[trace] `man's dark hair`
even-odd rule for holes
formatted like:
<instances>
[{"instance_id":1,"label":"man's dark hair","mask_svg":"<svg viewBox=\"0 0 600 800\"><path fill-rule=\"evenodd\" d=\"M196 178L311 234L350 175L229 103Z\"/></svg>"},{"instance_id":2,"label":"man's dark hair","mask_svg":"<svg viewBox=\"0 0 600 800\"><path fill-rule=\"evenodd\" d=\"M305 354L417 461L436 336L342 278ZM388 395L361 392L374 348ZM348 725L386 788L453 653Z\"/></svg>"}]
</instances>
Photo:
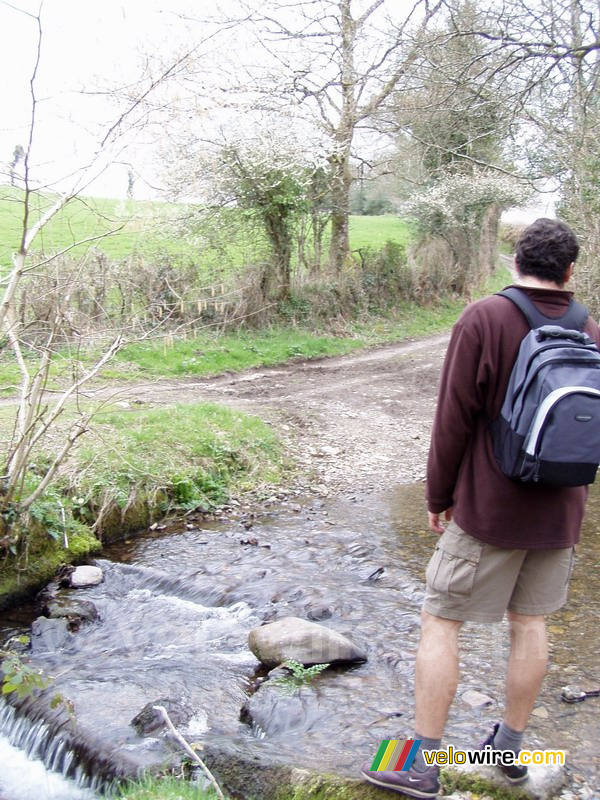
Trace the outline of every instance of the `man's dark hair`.
<instances>
[{"instance_id":1,"label":"man's dark hair","mask_svg":"<svg viewBox=\"0 0 600 800\"><path fill-rule=\"evenodd\" d=\"M533 276L540 279L552 281L559 284L563 284L566 271L569 265L576 260L579 250L579 243L573 231L562 221L546 218L540 218L526 228L516 244L515 253L517 267L520 274Z\"/></svg>"}]
</instances>

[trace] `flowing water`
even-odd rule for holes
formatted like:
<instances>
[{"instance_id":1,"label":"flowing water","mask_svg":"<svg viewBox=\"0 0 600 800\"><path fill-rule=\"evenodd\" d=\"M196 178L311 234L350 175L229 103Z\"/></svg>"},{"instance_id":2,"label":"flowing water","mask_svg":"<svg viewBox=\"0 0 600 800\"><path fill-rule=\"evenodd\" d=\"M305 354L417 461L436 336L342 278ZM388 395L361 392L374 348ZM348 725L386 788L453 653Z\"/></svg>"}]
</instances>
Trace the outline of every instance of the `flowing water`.
<instances>
[{"instance_id":1,"label":"flowing water","mask_svg":"<svg viewBox=\"0 0 600 800\"><path fill-rule=\"evenodd\" d=\"M73 702L78 734L68 734L63 712L52 729L55 740L64 732L63 751L69 755L54 765L74 779L73 764L92 761L94 774L107 779L164 759L164 740L154 733L141 739L129 723L149 703L168 699L179 714L178 726L186 735L268 763L285 763L354 776L363 760L371 760L382 739L412 736L414 658L418 640L424 569L436 537L425 529L422 485L402 486L395 492L283 506L246 530L237 518L197 526L180 523L107 549L100 563L106 575L103 584L75 593L96 605L101 619L72 634L61 648L35 654L35 663L56 677L54 689ZM575 683L588 690L600 687L598 631L600 612L599 529L600 493L594 488L568 606L550 618L551 667L528 733L528 746L566 748L572 771L600 790L599 765L600 697L572 706L560 701L560 687ZM247 648L247 632L264 621L287 615L312 618L354 639L368 651L369 662L353 667L328 669L311 685L293 694L258 685L259 664ZM448 742L466 748L484 737L501 714L507 639L504 625L466 625L462 635L461 683L448 725ZM0 759L0 799L36 800L41 794L17 795ZM4 620L4 634L23 628L25 610ZM0 718L0 733L16 741L5 710ZM489 704L473 707L468 691L474 689L486 695ZM252 715L240 712L249 701ZM72 800L68 792L54 797Z\"/></svg>"}]
</instances>

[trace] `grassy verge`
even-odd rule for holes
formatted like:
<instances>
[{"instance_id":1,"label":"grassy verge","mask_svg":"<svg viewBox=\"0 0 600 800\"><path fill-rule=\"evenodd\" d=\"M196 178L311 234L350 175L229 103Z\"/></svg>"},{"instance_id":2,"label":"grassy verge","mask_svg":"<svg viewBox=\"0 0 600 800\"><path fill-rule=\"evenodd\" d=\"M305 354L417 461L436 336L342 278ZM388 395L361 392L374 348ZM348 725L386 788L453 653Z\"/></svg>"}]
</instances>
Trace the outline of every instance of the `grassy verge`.
<instances>
[{"instance_id":1,"label":"grassy verge","mask_svg":"<svg viewBox=\"0 0 600 800\"><path fill-rule=\"evenodd\" d=\"M255 331L241 331L236 334L200 333L194 338L166 338L126 345L102 371L100 381L128 381L144 379L199 377L285 363L293 359L308 359L348 354L365 347L409 340L416 337L430 335L449 329L464 307L464 300L448 300L433 306L424 307L402 304L349 321L343 335L282 325ZM19 384L19 368L10 354L0 364L0 394L7 396L14 395ZM51 388L57 389L72 375L72 363L68 353L58 353L54 358L51 373ZM89 367L98 353L84 352L77 355L83 368ZM499 288L510 281L505 277L497 282ZM31 359L31 370L35 371L35 362Z\"/></svg>"},{"instance_id":2,"label":"grassy verge","mask_svg":"<svg viewBox=\"0 0 600 800\"><path fill-rule=\"evenodd\" d=\"M203 334L194 339L183 339L127 345L103 372L104 379L118 380L126 378L197 377L283 363L295 358L307 359L348 354L362 348L390 343L396 343L449 330L466 305L463 299L444 300L435 305L423 307L402 303L347 323L345 335L333 335L325 331L321 333L294 327L272 327L265 330L240 332L236 335L220 335ZM476 296L482 296L499 290L510 282L510 272L501 267Z\"/></svg>"},{"instance_id":3,"label":"grassy verge","mask_svg":"<svg viewBox=\"0 0 600 800\"><path fill-rule=\"evenodd\" d=\"M147 776L136 783L129 784L121 788L115 797L118 800L214 800L217 796L214 791L203 790L199 786L184 780L168 776L161 778Z\"/></svg>"},{"instance_id":4,"label":"grassy verge","mask_svg":"<svg viewBox=\"0 0 600 800\"><path fill-rule=\"evenodd\" d=\"M274 327L266 330L240 333L236 335L200 335L194 339L180 339L127 345L116 357L111 365L103 371L103 378L116 378L137 375L150 378L165 377L205 376L218 374L229 371L239 371L253 367L275 365L297 358L306 359L345 354L364 346L365 342L362 337L337 337L294 328Z\"/></svg>"},{"instance_id":5,"label":"grassy verge","mask_svg":"<svg viewBox=\"0 0 600 800\"><path fill-rule=\"evenodd\" d=\"M101 548L100 542L143 528L169 511L208 510L224 502L231 496L279 483L285 470L280 443L270 427L257 418L210 404L192 404L149 410L136 408L97 415L93 431L75 451L58 479L31 508L29 514L3 533L9 536L21 532L21 539L1 558L0 607L48 581L61 564L77 562ZM27 481L26 490L34 487L44 466L45 453L39 452ZM7 436L10 417L4 413L0 418L0 435Z\"/></svg>"},{"instance_id":6,"label":"grassy verge","mask_svg":"<svg viewBox=\"0 0 600 800\"><path fill-rule=\"evenodd\" d=\"M75 495L83 514L87 508L96 521L103 506L110 502L122 510L133 506L140 497L163 513L172 508L188 510L200 507L206 510L225 502L232 493L238 494L280 481L283 468L280 445L270 426L255 417L212 404L201 403L174 406L162 409L130 409L101 414L96 417L93 434L77 450L64 480L68 480L69 495ZM158 496L153 504L150 499L153 494Z\"/></svg>"}]
</instances>

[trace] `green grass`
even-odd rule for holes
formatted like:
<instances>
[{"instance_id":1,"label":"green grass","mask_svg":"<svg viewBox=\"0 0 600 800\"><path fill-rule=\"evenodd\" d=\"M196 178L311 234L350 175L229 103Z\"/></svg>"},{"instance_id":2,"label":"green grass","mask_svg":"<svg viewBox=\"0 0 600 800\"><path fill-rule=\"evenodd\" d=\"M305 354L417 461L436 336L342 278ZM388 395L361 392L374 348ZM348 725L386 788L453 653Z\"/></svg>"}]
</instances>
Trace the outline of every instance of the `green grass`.
<instances>
[{"instance_id":1,"label":"green grass","mask_svg":"<svg viewBox=\"0 0 600 800\"><path fill-rule=\"evenodd\" d=\"M48 255L94 237L102 238L76 246L69 253L79 257L94 245L111 259L122 259L132 254L135 249L146 244L149 240L158 241L165 226L165 219L176 210L177 206L165 203L80 197L73 200L46 225L33 244L33 252L43 252ZM18 249L22 227L24 206L22 200L22 193L9 187L0 187L0 274L10 269L12 252ZM56 196L47 193L34 195L31 201L30 225L53 204Z\"/></svg>"},{"instance_id":2,"label":"green grass","mask_svg":"<svg viewBox=\"0 0 600 800\"><path fill-rule=\"evenodd\" d=\"M125 347L115 358L114 367L109 367L103 372L104 377L132 376L132 372L146 377L189 376L202 376L218 374L228 371L239 371L252 367L279 364L295 358L311 358L344 354L363 346L363 341L351 338L340 338L312 333L294 328L271 328L263 331L217 336L206 334L195 339L175 340L169 346L162 342L132 344Z\"/></svg>"},{"instance_id":3,"label":"green grass","mask_svg":"<svg viewBox=\"0 0 600 800\"><path fill-rule=\"evenodd\" d=\"M171 228L170 221L193 211L193 207L172 203L81 197L70 202L44 229L34 242L33 250L48 255L72 246L71 255L80 256L93 246L112 259L124 259L136 251L148 252L150 258L157 251L199 259L208 269L237 268L257 258L265 247L264 238L257 224L244 224L242 212L226 210L197 225L197 236L189 235L184 239ZM366 247L379 248L388 240L404 243L409 235L407 225L395 216L353 216L350 220L351 245L353 249ZM23 218L22 192L11 187L0 185L0 275L10 269L12 253L19 247ZM45 193L31 196L31 224L54 202L55 195ZM77 245L77 243L95 237L102 237L96 241ZM325 253L328 246L326 234Z\"/></svg>"},{"instance_id":4,"label":"green grass","mask_svg":"<svg viewBox=\"0 0 600 800\"><path fill-rule=\"evenodd\" d=\"M115 800L214 800L217 796L214 790L206 791L188 781L172 777L157 778L145 776L138 782L133 782L120 788L115 796Z\"/></svg>"},{"instance_id":5,"label":"green grass","mask_svg":"<svg viewBox=\"0 0 600 800\"><path fill-rule=\"evenodd\" d=\"M380 249L389 241L405 244L409 241L411 235L408 224L395 215L384 215L380 216L350 216L350 240L352 249L368 247L375 249Z\"/></svg>"},{"instance_id":6,"label":"green grass","mask_svg":"<svg viewBox=\"0 0 600 800\"><path fill-rule=\"evenodd\" d=\"M232 491L236 493L254 488L258 485L280 481L282 468L280 446L270 426L255 417L212 404L178 404L169 408L118 410L96 415L92 436L77 449L69 469L71 476L71 492L93 500L109 491L117 501L126 504L133 491L148 492L158 488L164 490L171 504L180 509L188 509L200 505L208 506L224 502Z\"/></svg>"}]
</instances>

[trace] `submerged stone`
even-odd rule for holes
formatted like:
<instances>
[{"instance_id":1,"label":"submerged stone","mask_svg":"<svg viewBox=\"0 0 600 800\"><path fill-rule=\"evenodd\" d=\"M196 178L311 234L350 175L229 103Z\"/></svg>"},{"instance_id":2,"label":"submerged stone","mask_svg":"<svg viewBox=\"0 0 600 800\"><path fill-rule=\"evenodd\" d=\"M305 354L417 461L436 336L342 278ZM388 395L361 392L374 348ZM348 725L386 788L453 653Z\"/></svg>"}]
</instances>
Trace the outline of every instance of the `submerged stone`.
<instances>
[{"instance_id":1,"label":"submerged stone","mask_svg":"<svg viewBox=\"0 0 600 800\"><path fill-rule=\"evenodd\" d=\"M155 709L155 705L164 707L168 715L175 727L186 724L192 718L192 712L184 707L182 703L168 698L161 698L149 703L132 719L130 724L140 736L145 736L153 734L161 730L166 727L166 723L161 713Z\"/></svg>"},{"instance_id":2,"label":"submerged stone","mask_svg":"<svg viewBox=\"0 0 600 800\"><path fill-rule=\"evenodd\" d=\"M39 617L32 623L31 630L31 644L33 652L37 653L46 652L52 652L60 649L66 646L69 641L70 637L67 620L63 618L59 619L49 619L45 617Z\"/></svg>"},{"instance_id":3,"label":"submerged stone","mask_svg":"<svg viewBox=\"0 0 600 800\"><path fill-rule=\"evenodd\" d=\"M248 639L250 650L262 663L269 667L275 667L289 660L294 660L306 666L325 663L361 662L367 660L366 652L345 636L325 626L295 617L286 617L250 631Z\"/></svg>"},{"instance_id":4,"label":"submerged stone","mask_svg":"<svg viewBox=\"0 0 600 800\"><path fill-rule=\"evenodd\" d=\"M252 725L255 735L270 737L276 737L291 733L306 733L318 726L327 713L324 708L320 708L315 693L309 689L301 689L292 693L283 686L271 686L271 680L265 684L247 701L242 710L241 719Z\"/></svg>"}]
</instances>

